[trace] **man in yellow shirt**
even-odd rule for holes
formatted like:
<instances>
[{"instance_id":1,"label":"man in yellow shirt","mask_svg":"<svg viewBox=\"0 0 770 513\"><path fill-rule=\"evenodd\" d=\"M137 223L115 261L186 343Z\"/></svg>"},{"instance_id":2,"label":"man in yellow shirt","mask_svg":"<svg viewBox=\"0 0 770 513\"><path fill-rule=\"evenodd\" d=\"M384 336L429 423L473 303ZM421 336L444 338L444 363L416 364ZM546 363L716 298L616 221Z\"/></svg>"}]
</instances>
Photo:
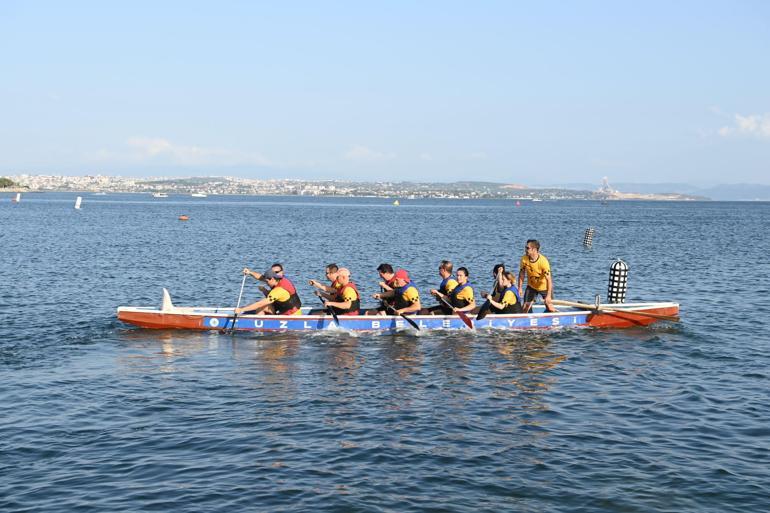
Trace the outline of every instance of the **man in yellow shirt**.
<instances>
[{"instance_id":1,"label":"man in yellow shirt","mask_svg":"<svg viewBox=\"0 0 770 513\"><path fill-rule=\"evenodd\" d=\"M271 269L260 275L270 288L266 298L243 307L235 308L235 314L240 315L246 312L258 315L270 314L285 315L300 315L301 302L293 285Z\"/></svg>"},{"instance_id":2,"label":"man in yellow shirt","mask_svg":"<svg viewBox=\"0 0 770 513\"><path fill-rule=\"evenodd\" d=\"M437 297L441 296L447 298L459 283L452 277L453 265L451 261L446 260L442 260L438 269L439 274L442 279L438 289L429 290L431 294ZM426 314L438 314L442 313L447 314L451 314L452 310L442 302L437 305L424 310Z\"/></svg>"},{"instance_id":3,"label":"man in yellow shirt","mask_svg":"<svg viewBox=\"0 0 770 513\"><path fill-rule=\"evenodd\" d=\"M519 296L522 297L524 276L526 275L528 280L526 290L523 294L523 311L527 314L539 294L545 302L546 311L552 312L556 311L552 303L552 295L553 287L550 264L547 258L539 252L540 244L537 240L531 239L526 242L525 255L521 258L520 265L520 270L518 278L518 286Z\"/></svg>"},{"instance_id":4,"label":"man in yellow shirt","mask_svg":"<svg viewBox=\"0 0 770 513\"><path fill-rule=\"evenodd\" d=\"M400 269L394 274L392 281L394 288L384 292L372 295L376 299L388 299L393 298L393 310L397 315L418 313L421 309L419 294L418 290L411 282L407 271ZM384 311L380 315L385 315L388 313Z\"/></svg>"}]
</instances>

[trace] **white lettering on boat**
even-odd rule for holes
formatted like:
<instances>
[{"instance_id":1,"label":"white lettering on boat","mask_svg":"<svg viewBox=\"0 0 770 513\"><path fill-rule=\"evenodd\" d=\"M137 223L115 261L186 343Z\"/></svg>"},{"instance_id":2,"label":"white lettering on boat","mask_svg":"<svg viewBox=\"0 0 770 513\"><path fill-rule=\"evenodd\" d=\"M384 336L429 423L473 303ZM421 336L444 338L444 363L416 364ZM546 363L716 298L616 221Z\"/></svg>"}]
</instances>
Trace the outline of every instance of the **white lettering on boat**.
<instances>
[{"instance_id":1,"label":"white lettering on boat","mask_svg":"<svg viewBox=\"0 0 770 513\"><path fill-rule=\"evenodd\" d=\"M444 319L442 323L442 327L446 328L450 328L451 324L451 323L450 319Z\"/></svg>"},{"instance_id":2,"label":"white lettering on boat","mask_svg":"<svg viewBox=\"0 0 770 513\"><path fill-rule=\"evenodd\" d=\"M259 328L263 327L264 320L255 320L254 322L255 328Z\"/></svg>"},{"instance_id":3,"label":"white lettering on boat","mask_svg":"<svg viewBox=\"0 0 770 513\"><path fill-rule=\"evenodd\" d=\"M573 317L573 323L576 324L578 323L578 321L577 317Z\"/></svg>"},{"instance_id":4,"label":"white lettering on boat","mask_svg":"<svg viewBox=\"0 0 770 513\"><path fill-rule=\"evenodd\" d=\"M380 321L372 321L372 329L379 329L380 327Z\"/></svg>"},{"instance_id":5,"label":"white lettering on boat","mask_svg":"<svg viewBox=\"0 0 770 513\"><path fill-rule=\"evenodd\" d=\"M304 321L304 329L311 329L312 327L313 326L309 325L307 321Z\"/></svg>"},{"instance_id":6,"label":"white lettering on boat","mask_svg":"<svg viewBox=\"0 0 770 513\"><path fill-rule=\"evenodd\" d=\"M279 321L279 327L282 329L284 329L288 327L288 321L284 321L283 320Z\"/></svg>"},{"instance_id":7,"label":"white lettering on boat","mask_svg":"<svg viewBox=\"0 0 770 513\"><path fill-rule=\"evenodd\" d=\"M400 320L396 320L396 324L395 322L397 328L400 328L404 326L404 321L399 319Z\"/></svg>"},{"instance_id":8,"label":"white lettering on boat","mask_svg":"<svg viewBox=\"0 0 770 513\"><path fill-rule=\"evenodd\" d=\"M552 325L554 326L558 326L560 323L559 317L553 317L552 320Z\"/></svg>"},{"instance_id":9,"label":"white lettering on boat","mask_svg":"<svg viewBox=\"0 0 770 513\"><path fill-rule=\"evenodd\" d=\"M515 319L509 319L507 320L509 327L512 327L515 323Z\"/></svg>"},{"instance_id":10,"label":"white lettering on boat","mask_svg":"<svg viewBox=\"0 0 770 513\"><path fill-rule=\"evenodd\" d=\"M531 318L530 321L530 326L536 327L538 323L536 318Z\"/></svg>"}]
</instances>

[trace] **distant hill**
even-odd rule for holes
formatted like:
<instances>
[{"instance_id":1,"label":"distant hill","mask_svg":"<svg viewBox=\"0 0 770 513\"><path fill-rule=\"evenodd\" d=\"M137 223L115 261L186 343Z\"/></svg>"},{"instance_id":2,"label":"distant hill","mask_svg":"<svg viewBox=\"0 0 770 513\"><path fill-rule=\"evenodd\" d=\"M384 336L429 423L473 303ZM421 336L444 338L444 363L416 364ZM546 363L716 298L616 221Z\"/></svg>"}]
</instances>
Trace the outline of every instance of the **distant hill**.
<instances>
[{"instance_id":1,"label":"distant hill","mask_svg":"<svg viewBox=\"0 0 770 513\"><path fill-rule=\"evenodd\" d=\"M628 193L653 194L680 194L700 196L719 201L770 201L770 185L752 184L723 184L711 186L697 186L685 183L611 183L612 188L621 192ZM598 184L580 183L565 183L558 186L570 189L595 190L598 188Z\"/></svg>"}]
</instances>

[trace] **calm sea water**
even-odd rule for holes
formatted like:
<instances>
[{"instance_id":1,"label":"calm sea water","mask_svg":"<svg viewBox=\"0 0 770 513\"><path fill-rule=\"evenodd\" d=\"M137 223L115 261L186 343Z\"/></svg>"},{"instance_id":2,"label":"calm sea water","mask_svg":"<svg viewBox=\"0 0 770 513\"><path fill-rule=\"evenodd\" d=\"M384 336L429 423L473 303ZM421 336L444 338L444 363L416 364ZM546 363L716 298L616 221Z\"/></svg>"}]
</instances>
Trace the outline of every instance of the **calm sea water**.
<instances>
[{"instance_id":1,"label":"calm sea water","mask_svg":"<svg viewBox=\"0 0 770 513\"><path fill-rule=\"evenodd\" d=\"M767 320L770 308L770 203L633 203L550 202L515 204L501 201L403 201L399 208L382 199L228 197L152 199L145 195L84 196L82 211L73 210L75 194L25 194L18 206L0 197L0 510L5 511L613 511L767 511L770 507L770 352ZM237 299L242 267L267 268L273 261L282 261L309 306L314 303L305 279L322 277L326 262L348 266L365 294L376 292L376 266L383 261L408 268L425 295L439 281L435 269L442 258L468 267L477 290L489 288L491 266L501 260L515 267L527 238L539 238L553 266L557 298L589 301L606 291L609 263L619 256L631 267L628 300L674 300L681 303L682 323L619 331L569 330L520 333L440 332L420 335L272 334L223 334L140 330L115 321L118 305L159 305L164 286L178 305L232 306ZM583 231L596 226L593 250L582 248ZM258 297L253 282L245 289L248 300Z\"/></svg>"}]
</instances>

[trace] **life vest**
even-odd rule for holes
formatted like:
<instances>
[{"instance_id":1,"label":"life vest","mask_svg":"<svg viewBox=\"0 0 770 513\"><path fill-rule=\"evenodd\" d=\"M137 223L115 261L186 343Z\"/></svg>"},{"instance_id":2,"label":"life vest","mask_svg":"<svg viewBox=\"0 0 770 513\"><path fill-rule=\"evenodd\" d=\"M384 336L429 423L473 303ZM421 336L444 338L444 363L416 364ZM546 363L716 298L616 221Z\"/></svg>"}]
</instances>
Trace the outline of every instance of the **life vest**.
<instances>
[{"instance_id":1,"label":"life vest","mask_svg":"<svg viewBox=\"0 0 770 513\"><path fill-rule=\"evenodd\" d=\"M415 286L410 282L402 287L397 287L393 289L395 293L394 298L394 309L402 309L411 306L413 303L404 300L403 296L406 291L410 288L414 288L416 292L418 292Z\"/></svg>"},{"instance_id":2,"label":"life vest","mask_svg":"<svg viewBox=\"0 0 770 513\"><path fill-rule=\"evenodd\" d=\"M449 294L446 287L449 280L453 279L451 275L443 279L439 286L439 291L443 294L448 296Z\"/></svg>"},{"instance_id":3,"label":"life vest","mask_svg":"<svg viewBox=\"0 0 770 513\"><path fill-rule=\"evenodd\" d=\"M342 287L337 292L334 299L338 302L345 302L344 293L346 289L350 288L354 290L356 294L356 299L351 301L351 306L347 309L336 307L330 307L337 313L343 315L358 315L360 307L360 294L357 289L357 288L353 282L350 282Z\"/></svg>"},{"instance_id":4,"label":"life vest","mask_svg":"<svg viewBox=\"0 0 770 513\"><path fill-rule=\"evenodd\" d=\"M505 309L500 309L492 305L490 309L492 313L502 314L521 313L523 311L520 303L520 299L517 288L514 284L512 286L502 290L499 299L495 298L497 302L501 302L507 291L511 291L516 298L516 303L511 305L506 305Z\"/></svg>"},{"instance_id":5,"label":"life vest","mask_svg":"<svg viewBox=\"0 0 770 513\"><path fill-rule=\"evenodd\" d=\"M277 285L287 291L290 295L288 300L281 302L277 301L273 302L274 309L276 314L285 315L291 315L301 308L301 301L292 282L287 277L282 277L279 281Z\"/></svg>"},{"instance_id":6,"label":"life vest","mask_svg":"<svg viewBox=\"0 0 770 513\"><path fill-rule=\"evenodd\" d=\"M471 303L465 299L461 299L457 297L461 291L470 286L470 284L466 282L466 283L462 285L458 284L458 285L452 292L449 297L449 301L454 307L458 308L462 308L466 306Z\"/></svg>"}]
</instances>

